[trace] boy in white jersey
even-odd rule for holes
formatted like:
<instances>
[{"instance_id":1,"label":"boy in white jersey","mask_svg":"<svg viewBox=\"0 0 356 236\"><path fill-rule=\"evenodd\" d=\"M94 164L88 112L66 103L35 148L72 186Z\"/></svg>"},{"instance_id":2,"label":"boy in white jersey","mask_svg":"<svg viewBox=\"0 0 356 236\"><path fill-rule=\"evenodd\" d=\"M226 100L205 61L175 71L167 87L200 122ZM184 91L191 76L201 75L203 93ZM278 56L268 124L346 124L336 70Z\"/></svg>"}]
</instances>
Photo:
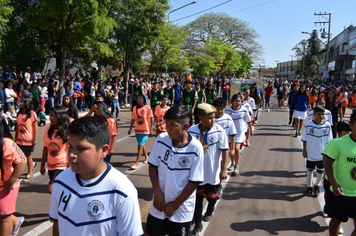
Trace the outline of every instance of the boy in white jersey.
<instances>
[{"instance_id":1,"label":"boy in white jersey","mask_svg":"<svg viewBox=\"0 0 356 236\"><path fill-rule=\"evenodd\" d=\"M313 177L313 173L316 167L317 173L317 177L316 181L314 185L314 196L317 197L320 193L320 186L322 181L323 173L324 175L323 157L322 153L326 145L332 138L332 133L331 126L328 122L324 121L325 115L325 108L319 105L314 107L314 120L309 121L305 124L305 128L301 139L303 142L303 157L307 159L306 165L307 171L307 187L306 196L312 196L313 189L312 188Z\"/></svg>"},{"instance_id":2,"label":"boy in white jersey","mask_svg":"<svg viewBox=\"0 0 356 236\"><path fill-rule=\"evenodd\" d=\"M245 86L243 90L244 90L244 102L245 104L249 104L250 108L248 108L252 120L251 122L252 128L254 125L254 115L256 108L255 100L251 97L250 96L250 90L249 86ZM250 137L249 133L249 128L247 128L246 134L246 138L245 145L246 147L250 147L249 137ZM257 90L256 91L257 93Z\"/></svg>"},{"instance_id":3,"label":"boy in white jersey","mask_svg":"<svg viewBox=\"0 0 356 236\"><path fill-rule=\"evenodd\" d=\"M324 120L328 122L331 126L333 126L332 115L330 111L326 109L325 110L325 116ZM306 117L305 123L310 120L313 120L314 118L314 110L311 110L308 114L307 119ZM316 102L316 105L319 105L325 108L325 101L324 99L319 97Z\"/></svg>"},{"instance_id":4,"label":"boy in white jersey","mask_svg":"<svg viewBox=\"0 0 356 236\"><path fill-rule=\"evenodd\" d=\"M203 172L203 165L204 157L203 148L200 142L187 133L191 112L180 104L169 109L164 116L167 132L160 134L156 140L148 161L149 165L149 174L153 189L153 200L150 208L146 226L146 235L159 236L171 235L178 236L182 236L189 235L190 225L193 218L195 203L195 192L200 182L202 182L204 177Z\"/></svg>"},{"instance_id":5,"label":"boy in white jersey","mask_svg":"<svg viewBox=\"0 0 356 236\"><path fill-rule=\"evenodd\" d=\"M195 226L191 234L193 236L198 235L202 230L202 220L203 200L205 196L208 201L208 205L207 210L204 216L204 221L210 221L213 216L215 205L217 201L218 190L222 180L227 179L227 168L229 157L228 155L229 145L227 136L223 128L219 125L215 124L215 114L216 110L211 104L203 103L198 105L200 123L189 128L188 133L197 139L202 143L204 151L204 178L203 182L199 184L197 191L196 201L194 214Z\"/></svg>"},{"instance_id":6,"label":"boy in white jersey","mask_svg":"<svg viewBox=\"0 0 356 236\"><path fill-rule=\"evenodd\" d=\"M125 235L130 236L143 234L137 191L133 185L126 176L105 162L104 159L109 152L110 132L108 127L104 120L98 117L83 117L72 122L69 127L69 136L68 143L69 147L68 154L69 162L71 167L57 176L53 184L49 216L53 221L53 235L101 235L110 236Z\"/></svg>"}]
</instances>

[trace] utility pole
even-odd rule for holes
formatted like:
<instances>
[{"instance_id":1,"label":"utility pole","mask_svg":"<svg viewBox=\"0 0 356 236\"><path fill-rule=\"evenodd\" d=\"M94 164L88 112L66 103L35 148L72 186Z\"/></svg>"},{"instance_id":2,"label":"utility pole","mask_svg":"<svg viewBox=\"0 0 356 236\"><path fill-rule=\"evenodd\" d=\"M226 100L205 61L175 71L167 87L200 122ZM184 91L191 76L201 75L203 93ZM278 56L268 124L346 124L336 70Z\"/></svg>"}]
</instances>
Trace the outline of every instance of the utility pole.
<instances>
[{"instance_id":1,"label":"utility pole","mask_svg":"<svg viewBox=\"0 0 356 236\"><path fill-rule=\"evenodd\" d=\"M291 63L291 68L292 74L292 78L294 78L294 74L293 65L293 61L294 55L289 55L289 58L290 56L292 60Z\"/></svg>"},{"instance_id":2,"label":"utility pole","mask_svg":"<svg viewBox=\"0 0 356 236\"><path fill-rule=\"evenodd\" d=\"M327 47L326 60L324 71L326 70L328 72L327 75L330 80L328 68L329 58L330 45L329 47L330 42L330 38L331 24L331 13L323 13L319 12L321 13L314 13L315 16L322 16L324 19L326 15L327 17L328 15L328 19L329 20L325 21L314 22L316 26L318 23L319 25L323 24L325 27L325 24L328 24L327 42ZM324 76L324 72L323 75L323 77L325 80Z\"/></svg>"}]
</instances>

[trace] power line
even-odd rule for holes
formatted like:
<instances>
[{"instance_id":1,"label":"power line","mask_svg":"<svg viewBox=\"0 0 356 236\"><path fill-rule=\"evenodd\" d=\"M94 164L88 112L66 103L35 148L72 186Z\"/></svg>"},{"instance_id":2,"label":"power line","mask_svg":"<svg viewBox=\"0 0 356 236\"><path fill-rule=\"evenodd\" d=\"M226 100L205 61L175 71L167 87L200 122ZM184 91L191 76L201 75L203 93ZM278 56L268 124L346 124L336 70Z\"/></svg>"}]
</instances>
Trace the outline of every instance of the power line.
<instances>
[{"instance_id":1,"label":"power line","mask_svg":"<svg viewBox=\"0 0 356 236\"><path fill-rule=\"evenodd\" d=\"M336 5L334 4L338 2L338 0L337 0L325 11L328 12L330 8L334 5Z\"/></svg>"},{"instance_id":2,"label":"power line","mask_svg":"<svg viewBox=\"0 0 356 236\"><path fill-rule=\"evenodd\" d=\"M229 0L227 1L226 1L222 3L207 9L191 15L185 17L172 21L173 22L188 18L189 18L191 17L199 14L210 10L220 6L229 2L233 0Z\"/></svg>"},{"instance_id":3,"label":"power line","mask_svg":"<svg viewBox=\"0 0 356 236\"><path fill-rule=\"evenodd\" d=\"M277 0L273 0L266 2L255 5L254 5L250 7L245 8L231 13L229 14L232 14L243 11L253 8L263 5L276 1Z\"/></svg>"}]
</instances>

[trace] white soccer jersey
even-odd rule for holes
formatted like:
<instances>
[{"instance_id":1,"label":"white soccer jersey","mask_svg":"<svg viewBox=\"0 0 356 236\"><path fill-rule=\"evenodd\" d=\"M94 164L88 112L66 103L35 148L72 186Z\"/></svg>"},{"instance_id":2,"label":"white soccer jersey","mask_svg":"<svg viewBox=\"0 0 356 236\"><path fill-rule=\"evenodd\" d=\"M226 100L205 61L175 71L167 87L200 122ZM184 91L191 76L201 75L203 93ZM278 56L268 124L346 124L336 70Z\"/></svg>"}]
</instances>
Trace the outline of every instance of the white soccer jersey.
<instances>
[{"instance_id":1,"label":"white soccer jersey","mask_svg":"<svg viewBox=\"0 0 356 236\"><path fill-rule=\"evenodd\" d=\"M332 139L333 139L331 127L329 123L327 122L322 123L324 124L316 124L313 120L306 122L304 131L301 140L305 142L306 142L307 160L312 161L321 161L323 157L322 153L327 143Z\"/></svg>"},{"instance_id":2,"label":"white soccer jersey","mask_svg":"<svg viewBox=\"0 0 356 236\"><path fill-rule=\"evenodd\" d=\"M236 110L234 110L231 106L227 108L226 107L225 112L226 114L230 115L234 122L237 133L235 136L235 143L241 143L244 141L245 137L245 133L247 130L247 123L251 122L251 117L246 107L244 106L240 106L240 108Z\"/></svg>"},{"instance_id":3,"label":"white soccer jersey","mask_svg":"<svg viewBox=\"0 0 356 236\"><path fill-rule=\"evenodd\" d=\"M327 122L332 126L333 126L332 115L330 111L326 109L325 110L325 116L324 120ZM315 116L314 118L314 110L311 110L308 114L307 118L306 119L305 123L311 120L314 120Z\"/></svg>"},{"instance_id":4,"label":"white soccer jersey","mask_svg":"<svg viewBox=\"0 0 356 236\"><path fill-rule=\"evenodd\" d=\"M227 136L224 130L221 126L215 124L208 132L205 140L208 142L204 144L207 144L209 146L207 151L204 155L204 181L200 185L210 184L212 185L216 185L220 183L220 175L222 155L222 150L229 150L229 144ZM188 133L198 140L200 140L200 136L203 138L207 133L201 134L200 124L198 124L193 126L188 129Z\"/></svg>"},{"instance_id":5,"label":"white soccer jersey","mask_svg":"<svg viewBox=\"0 0 356 236\"><path fill-rule=\"evenodd\" d=\"M190 136L189 142L183 147L177 148L173 146L173 141L169 137L168 133L162 133L157 138L148 160L149 164L158 168L158 177L160 184L161 190L165 198L165 204L175 201L189 182L199 183L203 181L203 164L204 158L203 147L199 141ZM182 223L191 221L192 220L195 207L195 192L185 201L169 219L170 221ZM153 199L149 212L153 216L162 220L166 218L165 213L157 210L153 205L154 200Z\"/></svg>"},{"instance_id":6,"label":"white soccer jersey","mask_svg":"<svg viewBox=\"0 0 356 236\"><path fill-rule=\"evenodd\" d=\"M71 172L71 168L67 169L57 176L54 182L51 197L51 202L49 215L51 219L58 221L59 235L101 235L110 236L125 235L130 236L143 234L137 191L128 178L109 164L108 167L98 180L84 187L78 173Z\"/></svg>"},{"instance_id":7,"label":"white soccer jersey","mask_svg":"<svg viewBox=\"0 0 356 236\"><path fill-rule=\"evenodd\" d=\"M223 113L224 114L220 117L216 118L215 119L216 124L220 125L224 130L228 138L231 136L235 136L237 132L233 121L230 115Z\"/></svg>"},{"instance_id":8,"label":"white soccer jersey","mask_svg":"<svg viewBox=\"0 0 356 236\"><path fill-rule=\"evenodd\" d=\"M251 106L252 110L256 109L255 100L251 97L248 98L248 99L243 102L246 103L247 103Z\"/></svg>"}]
</instances>

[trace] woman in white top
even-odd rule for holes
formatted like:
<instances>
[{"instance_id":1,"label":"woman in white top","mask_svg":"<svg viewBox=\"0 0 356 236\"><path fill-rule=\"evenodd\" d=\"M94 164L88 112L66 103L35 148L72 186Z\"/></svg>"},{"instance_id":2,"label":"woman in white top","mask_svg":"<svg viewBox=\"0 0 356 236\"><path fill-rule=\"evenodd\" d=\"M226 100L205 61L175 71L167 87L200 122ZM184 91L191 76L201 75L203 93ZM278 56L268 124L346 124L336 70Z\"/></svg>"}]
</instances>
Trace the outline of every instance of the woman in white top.
<instances>
[{"instance_id":1,"label":"woman in white top","mask_svg":"<svg viewBox=\"0 0 356 236\"><path fill-rule=\"evenodd\" d=\"M33 81L31 81L31 69L32 68L28 67L25 69L27 70L24 75L25 79L25 83L30 84L32 84Z\"/></svg>"},{"instance_id":2,"label":"woman in white top","mask_svg":"<svg viewBox=\"0 0 356 236\"><path fill-rule=\"evenodd\" d=\"M14 106L14 101L16 97L17 99L17 94L14 92L12 82L9 82L7 88L5 88L5 111L7 111L8 110L10 106Z\"/></svg>"}]
</instances>

